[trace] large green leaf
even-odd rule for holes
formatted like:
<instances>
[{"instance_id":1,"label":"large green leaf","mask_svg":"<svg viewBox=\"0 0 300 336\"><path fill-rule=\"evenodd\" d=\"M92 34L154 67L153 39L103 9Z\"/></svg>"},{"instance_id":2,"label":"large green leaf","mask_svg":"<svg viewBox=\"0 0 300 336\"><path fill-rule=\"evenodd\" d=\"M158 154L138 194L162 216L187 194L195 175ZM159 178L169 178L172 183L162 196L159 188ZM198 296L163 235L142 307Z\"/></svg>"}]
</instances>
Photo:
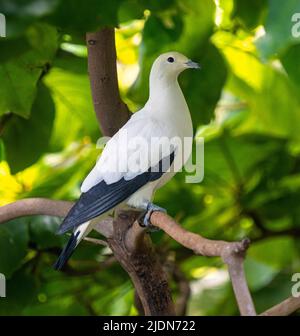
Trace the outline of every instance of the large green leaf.
<instances>
[{"instance_id":1,"label":"large green leaf","mask_svg":"<svg viewBox=\"0 0 300 336\"><path fill-rule=\"evenodd\" d=\"M284 267L290 267L293 259L295 256L296 251L293 239L289 237L280 237L276 238L270 238L260 242L258 242L251 246L248 252L249 256L259 262L265 263L275 269L279 270Z\"/></svg>"},{"instance_id":2,"label":"large green leaf","mask_svg":"<svg viewBox=\"0 0 300 336\"><path fill-rule=\"evenodd\" d=\"M216 105L220 98L225 81L226 81L227 73L226 65L222 56L215 46L210 43L208 43L198 57L194 51L189 57L198 60L201 65L201 69L198 71L192 71L184 73L180 79L181 85L189 106L192 117L193 124L195 128L200 125L209 123L214 117L214 113Z\"/></svg>"},{"instance_id":3,"label":"large green leaf","mask_svg":"<svg viewBox=\"0 0 300 336\"><path fill-rule=\"evenodd\" d=\"M23 117L28 118L35 98L36 90L36 85L41 75L47 66L51 61L56 51L57 45L57 36L56 29L48 25L42 24L35 24L26 30L26 37L27 41L24 42L24 52L20 52L21 47L17 44L10 44L9 47L16 56L0 63L0 74L1 82L5 84L0 86L0 115L11 112ZM32 47L28 50L28 44ZM8 49L5 53L11 53Z\"/></svg>"},{"instance_id":4,"label":"large green leaf","mask_svg":"<svg viewBox=\"0 0 300 336\"><path fill-rule=\"evenodd\" d=\"M31 117L27 120L17 116L13 116L4 129L3 138L6 148L6 158L13 174L29 166L38 160L39 157L47 151L49 147L49 143L53 125L55 113L53 101L49 91L44 85L40 84L38 87L37 95L31 111Z\"/></svg>"},{"instance_id":5,"label":"large green leaf","mask_svg":"<svg viewBox=\"0 0 300 336\"><path fill-rule=\"evenodd\" d=\"M61 247L65 241L64 237L56 234L56 233L61 222L60 218L45 216L36 216L31 218L30 219L29 227L30 229L30 239L36 244L38 249L45 249L55 247Z\"/></svg>"},{"instance_id":6,"label":"large green leaf","mask_svg":"<svg viewBox=\"0 0 300 336\"><path fill-rule=\"evenodd\" d=\"M253 291L258 290L270 284L274 277L278 274L278 270L275 269L269 265L264 263L259 262L254 259L250 257L248 257L245 261L245 269L247 282L251 291L252 289Z\"/></svg>"},{"instance_id":7,"label":"large green leaf","mask_svg":"<svg viewBox=\"0 0 300 336\"><path fill-rule=\"evenodd\" d=\"M27 40L23 37L17 37L19 38L7 39L0 39L0 48L1 52L0 57L0 62L6 62L13 58L17 57L21 55L30 50L30 45Z\"/></svg>"},{"instance_id":8,"label":"large green leaf","mask_svg":"<svg viewBox=\"0 0 300 336\"><path fill-rule=\"evenodd\" d=\"M53 67L50 72L45 78L45 82L50 89L55 103L56 113L56 117L54 127L54 131L51 138L51 146L53 150L58 150L83 136L90 136L96 141L100 134L98 125L93 108L89 80L87 74L87 59L78 57L64 52L55 62ZM66 133L66 126L68 131Z\"/></svg>"},{"instance_id":9,"label":"large green leaf","mask_svg":"<svg viewBox=\"0 0 300 336\"><path fill-rule=\"evenodd\" d=\"M300 93L300 79L299 81L300 75L300 69L299 65L300 53L300 44L297 44L291 47L282 55L281 60L282 63L289 76L289 77L298 88Z\"/></svg>"},{"instance_id":10,"label":"large green leaf","mask_svg":"<svg viewBox=\"0 0 300 336\"><path fill-rule=\"evenodd\" d=\"M269 0L268 2L269 6L268 13L265 25L266 34L257 41L257 45L260 52L260 55L264 58L268 58L284 52L287 47L294 43L299 42L299 37L293 36L292 31L293 25L296 23L292 21L292 16L296 13L300 13L300 2L297 0L285 0L283 5L282 0Z\"/></svg>"},{"instance_id":11,"label":"large green leaf","mask_svg":"<svg viewBox=\"0 0 300 336\"><path fill-rule=\"evenodd\" d=\"M246 51L231 46L225 47L223 45L222 51L225 55L228 63L230 67L231 75L229 79L227 88L246 103L249 114L245 122L241 125L240 132L245 132L264 133L276 136L299 139L300 137L300 100L298 92L287 76L270 65L260 63L258 59L252 54Z\"/></svg>"}]
</instances>

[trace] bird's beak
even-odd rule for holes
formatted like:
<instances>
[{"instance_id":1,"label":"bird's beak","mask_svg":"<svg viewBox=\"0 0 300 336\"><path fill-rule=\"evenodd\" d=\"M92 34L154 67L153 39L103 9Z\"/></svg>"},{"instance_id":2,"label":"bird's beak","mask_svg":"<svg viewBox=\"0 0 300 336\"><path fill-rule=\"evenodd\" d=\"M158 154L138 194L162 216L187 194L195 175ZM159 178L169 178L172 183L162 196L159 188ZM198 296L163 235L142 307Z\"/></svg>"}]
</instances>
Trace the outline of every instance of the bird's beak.
<instances>
[{"instance_id":1,"label":"bird's beak","mask_svg":"<svg viewBox=\"0 0 300 336\"><path fill-rule=\"evenodd\" d=\"M198 63L191 61L193 60L187 60L189 61L185 62L185 65L189 68L200 69L201 67Z\"/></svg>"}]
</instances>

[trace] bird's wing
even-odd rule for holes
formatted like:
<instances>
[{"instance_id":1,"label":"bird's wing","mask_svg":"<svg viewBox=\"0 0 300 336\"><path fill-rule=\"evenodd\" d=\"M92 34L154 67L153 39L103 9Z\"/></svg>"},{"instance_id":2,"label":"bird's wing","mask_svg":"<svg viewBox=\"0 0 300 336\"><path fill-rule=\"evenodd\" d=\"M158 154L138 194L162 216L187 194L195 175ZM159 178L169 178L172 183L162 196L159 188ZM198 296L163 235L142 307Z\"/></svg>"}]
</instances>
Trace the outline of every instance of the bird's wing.
<instances>
[{"instance_id":1,"label":"bird's wing","mask_svg":"<svg viewBox=\"0 0 300 336\"><path fill-rule=\"evenodd\" d=\"M89 190L85 193L82 193L79 199L71 209L61 225L58 232L62 234L71 229L73 229L86 222L106 212L127 199L131 195L147 183L157 180L164 174L165 168L168 164L170 166L174 160L175 154L173 151L170 156L166 157L159 161L157 167L151 167L145 172L129 180L125 180L123 176L119 181L111 184L108 184L103 180Z\"/></svg>"},{"instance_id":2,"label":"bird's wing","mask_svg":"<svg viewBox=\"0 0 300 336\"><path fill-rule=\"evenodd\" d=\"M146 171L151 167L156 166L161 159L170 155L173 150L168 146L160 146L159 152L153 153L156 149L156 145L162 137L167 138L171 136L171 132L170 128L153 117L145 116L136 113L131 118L107 143L99 159L94 167L83 182L81 188L81 192L86 192L100 182L104 180L108 185L116 182L123 178L129 180Z\"/></svg>"},{"instance_id":3,"label":"bird's wing","mask_svg":"<svg viewBox=\"0 0 300 336\"><path fill-rule=\"evenodd\" d=\"M125 200L147 183L159 179L174 161L175 153L175 149L171 146L163 146L159 147L159 152L152 156L147 152L143 146L127 146L121 142L121 145L118 138L120 135L120 130L107 144L100 158L95 166L82 185L82 193L80 198L72 208L60 226L59 233L63 233L77 226L108 211ZM171 134L166 126L161 124L156 120L152 118L140 118L136 117L126 124L122 129L126 131L128 141L132 139L141 141L153 151L156 145L150 146L151 142L159 141L160 137L167 137ZM130 158L135 158L138 169L134 170L126 164L130 163ZM124 165L121 167L115 165L119 163Z\"/></svg>"}]
</instances>

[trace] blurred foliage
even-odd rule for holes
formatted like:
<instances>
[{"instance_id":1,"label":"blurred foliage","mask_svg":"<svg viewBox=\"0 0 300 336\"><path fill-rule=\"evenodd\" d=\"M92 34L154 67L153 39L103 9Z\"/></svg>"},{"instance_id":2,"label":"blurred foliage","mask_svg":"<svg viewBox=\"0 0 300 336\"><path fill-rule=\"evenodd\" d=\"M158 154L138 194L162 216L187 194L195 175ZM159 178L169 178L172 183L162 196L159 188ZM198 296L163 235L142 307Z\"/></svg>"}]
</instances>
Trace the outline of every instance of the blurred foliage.
<instances>
[{"instance_id":1,"label":"blurred foliage","mask_svg":"<svg viewBox=\"0 0 300 336\"><path fill-rule=\"evenodd\" d=\"M253 1L233 0L150 0L93 0L87 3L77 0L0 0L0 12L6 15L8 37L0 39L0 205L28 197L49 197L57 199L76 199L79 195L79 185L100 154L95 145L100 134L92 106L87 69L87 54L83 33L108 25L116 26L119 78L122 97L134 112L147 100L148 78L152 62L161 52L176 49L202 64L202 72L188 71L181 75L180 82L191 110L196 137L205 137L205 178L201 184L185 184L185 174L179 174L157 194L156 202L163 206L188 229L214 239L236 240L248 235L253 241L245 264L248 281L259 313L291 295L291 275L300 270L300 66L300 39L292 36L292 15L300 11L299 0L257 0ZM64 272L54 272L51 267L67 237L58 237L55 232L60 222L57 218L39 216L18 219L0 226L0 271L7 276L7 298L0 300L0 315L118 315L137 314L133 301L133 289L127 275L112 258L109 250L83 242L79 247ZM160 232L152 236L160 255L180 271L193 290L187 314L195 315L227 315L238 314L235 301L226 270L219 259L196 257ZM170 271L175 296L180 295L177 277Z\"/></svg>"}]
</instances>

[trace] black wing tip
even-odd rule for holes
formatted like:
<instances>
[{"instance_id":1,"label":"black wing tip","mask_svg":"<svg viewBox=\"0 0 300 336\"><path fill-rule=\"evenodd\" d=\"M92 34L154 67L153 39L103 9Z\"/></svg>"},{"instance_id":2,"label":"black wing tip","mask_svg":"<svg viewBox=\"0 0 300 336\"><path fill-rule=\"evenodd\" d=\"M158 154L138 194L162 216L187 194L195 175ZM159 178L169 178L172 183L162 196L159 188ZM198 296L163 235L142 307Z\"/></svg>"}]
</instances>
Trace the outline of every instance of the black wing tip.
<instances>
[{"instance_id":1,"label":"black wing tip","mask_svg":"<svg viewBox=\"0 0 300 336\"><path fill-rule=\"evenodd\" d=\"M76 236L73 232L68 242L62 251L56 262L54 263L53 268L56 270L62 270L65 265L73 253L76 247L77 243L77 238L80 232L79 230L76 234Z\"/></svg>"}]
</instances>

